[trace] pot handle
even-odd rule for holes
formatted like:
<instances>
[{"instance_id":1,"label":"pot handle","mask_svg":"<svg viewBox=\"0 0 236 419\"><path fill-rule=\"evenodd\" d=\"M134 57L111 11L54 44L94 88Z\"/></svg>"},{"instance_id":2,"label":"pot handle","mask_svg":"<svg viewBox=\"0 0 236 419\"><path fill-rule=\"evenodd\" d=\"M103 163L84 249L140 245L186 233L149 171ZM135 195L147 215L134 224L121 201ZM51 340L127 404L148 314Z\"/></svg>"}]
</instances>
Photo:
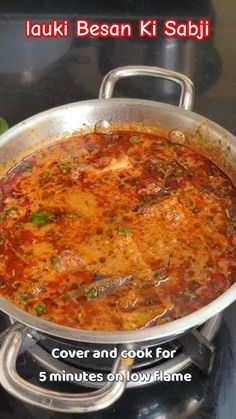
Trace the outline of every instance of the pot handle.
<instances>
[{"instance_id":1,"label":"pot handle","mask_svg":"<svg viewBox=\"0 0 236 419\"><path fill-rule=\"evenodd\" d=\"M181 91L179 103L179 107L180 107L186 110L191 110L193 105L194 95L194 86L191 80L186 76L178 72L162 68L151 66L142 66L137 65L133 66L125 66L117 68L109 72L104 78L101 84L99 95L99 99L111 99L115 85L120 79L133 76L152 76L160 78L174 82L180 85Z\"/></svg>"},{"instance_id":2,"label":"pot handle","mask_svg":"<svg viewBox=\"0 0 236 419\"><path fill-rule=\"evenodd\" d=\"M115 361L111 372L115 374L119 373L120 381L108 382L98 390L79 394L67 393L62 393L43 388L32 384L23 379L18 373L16 369L16 362L21 347L27 340L31 340L32 347L32 340L35 340L34 331L19 323L15 323L5 338L0 351L0 381L5 390L17 398L33 405L55 411L70 413L78 413L96 411L108 407L118 399L122 394L126 387L127 381L127 373L131 368L133 364L133 360L129 358L125 359L119 356ZM134 349L134 344L127 344L121 349Z\"/></svg>"}]
</instances>

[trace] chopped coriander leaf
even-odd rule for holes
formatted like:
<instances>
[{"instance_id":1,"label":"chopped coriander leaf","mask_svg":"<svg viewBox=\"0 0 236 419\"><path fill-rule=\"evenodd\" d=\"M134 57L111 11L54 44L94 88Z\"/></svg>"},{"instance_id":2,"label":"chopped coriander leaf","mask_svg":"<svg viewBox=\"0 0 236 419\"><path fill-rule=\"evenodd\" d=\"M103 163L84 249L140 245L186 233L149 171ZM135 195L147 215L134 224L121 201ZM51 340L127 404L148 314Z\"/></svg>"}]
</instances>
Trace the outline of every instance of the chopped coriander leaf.
<instances>
[{"instance_id":1,"label":"chopped coriander leaf","mask_svg":"<svg viewBox=\"0 0 236 419\"><path fill-rule=\"evenodd\" d=\"M172 176L174 172L174 168L172 168L168 169L165 173L165 180L171 176Z\"/></svg>"},{"instance_id":2,"label":"chopped coriander leaf","mask_svg":"<svg viewBox=\"0 0 236 419\"><path fill-rule=\"evenodd\" d=\"M190 170L189 167L186 162L179 158L177 159L176 160L176 161L181 168L186 171L189 171Z\"/></svg>"},{"instance_id":3,"label":"chopped coriander leaf","mask_svg":"<svg viewBox=\"0 0 236 419\"><path fill-rule=\"evenodd\" d=\"M39 302L35 308L35 311L38 316L39 316L44 313L46 312L46 305L42 302L40 302L40 304Z\"/></svg>"},{"instance_id":4,"label":"chopped coriander leaf","mask_svg":"<svg viewBox=\"0 0 236 419\"><path fill-rule=\"evenodd\" d=\"M3 214L0 214L0 221L4 221L6 218L7 217Z\"/></svg>"},{"instance_id":5,"label":"chopped coriander leaf","mask_svg":"<svg viewBox=\"0 0 236 419\"><path fill-rule=\"evenodd\" d=\"M164 162L165 164L165 160L160 158L155 158L157 159L152 159L151 162L153 165L158 165L156 166L163 165Z\"/></svg>"},{"instance_id":6,"label":"chopped coriander leaf","mask_svg":"<svg viewBox=\"0 0 236 419\"><path fill-rule=\"evenodd\" d=\"M131 136L129 140L130 143L133 144L139 144L141 141L140 137L136 136Z\"/></svg>"},{"instance_id":7,"label":"chopped coriander leaf","mask_svg":"<svg viewBox=\"0 0 236 419\"><path fill-rule=\"evenodd\" d=\"M48 171L44 171L42 174L42 178L45 179L49 177L50 176L50 172Z\"/></svg>"},{"instance_id":8,"label":"chopped coriander leaf","mask_svg":"<svg viewBox=\"0 0 236 419\"><path fill-rule=\"evenodd\" d=\"M164 189L166 186L166 182L168 179L168 178L172 176L175 170L173 169L175 168L171 168L169 169L165 172L164 172L163 187ZM162 172L161 169L160 171Z\"/></svg>"},{"instance_id":9,"label":"chopped coriander leaf","mask_svg":"<svg viewBox=\"0 0 236 419\"><path fill-rule=\"evenodd\" d=\"M74 289L69 291L64 293L63 296L67 298L72 298L77 297L79 293L78 289Z\"/></svg>"},{"instance_id":10,"label":"chopped coriander leaf","mask_svg":"<svg viewBox=\"0 0 236 419\"><path fill-rule=\"evenodd\" d=\"M89 290L86 294L87 295L85 295L88 302L92 300L97 297L97 290L93 288Z\"/></svg>"},{"instance_id":11,"label":"chopped coriander leaf","mask_svg":"<svg viewBox=\"0 0 236 419\"><path fill-rule=\"evenodd\" d=\"M120 232L127 236L131 233L131 229L128 227L127 227L123 226L125 227L121 227L119 228L119 232Z\"/></svg>"},{"instance_id":12,"label":"chopped coriander leaf","mask_svg":"<svg viewBox=\"0 0 236 419\"><path fill-rule=\"evenodd\" d=\"M191 299L195 298L195 295L189 291L186 291L183 293L184 295L187 299Z\"/></svg>"},{"instance_id":13,"label":"chopped coriander leaf","mask_svg":"<svg viewBox=\"0 0 236 419\"><path fill-rule=\"evenodd\" d=\"M4 118L0 117L0 135L4 133L4 132L8 130L9 126L8 128L8 124L7 122Z\"/></svg>"},{"instance_id":14,"label":"chopped coriander leaf","mask_svg":"<svg viewBox=\"0 0 236 419\"><path fill-rule=\"evenodd\" d=\"M52 214L47 211L41 211L31 215L30 220L31 223L35 225L40 226L45 225L48 221L48 220L51 215Z\"/></svg>"},{"instance_id":15,"label":"chopped coriander leaf","mask_svg":"<svg viewBox=\"0 0 236 419\"><path fill-rule=\"evenodd\" d=\"M57 166L59 167L59 171L63 174L65 174L69 173L71 169L69 164L67 163L61 163Z\"/></svg>"},{"instance_id":16,"label":"chopped coriander leaf","mask_svg":"<svg viewBox=\"0 0 236 419\"><path fill-rule=\"evenodd\" d=\"M17 213L17 208L13 207L11 207L7 209L6 212L7 215L12 215L16 213Z\"/></svg>"},{"instance_id":17,"label":"chopped coriander leaf","mask_svg":"<svg viewBox=\"0 0 236 419\"><path fill-rule=\"evenodd\" d=\"M55 271L60 272L61 272L62 269L61 266L60 258L56 255L54 256L53 256L51 261L52 263L52 265Z\"/></svg>"},{"instance_id":18,"label":"chopped coriander leaf","mask_svg":"<svg viewBox=\"0 0 236 419\"><path fill-rule=\"evenodd\" d=\"M26 301L30 298L30 295L28 293L24 293L20 295L21 300Z\"/></svg>"}]
</instances>

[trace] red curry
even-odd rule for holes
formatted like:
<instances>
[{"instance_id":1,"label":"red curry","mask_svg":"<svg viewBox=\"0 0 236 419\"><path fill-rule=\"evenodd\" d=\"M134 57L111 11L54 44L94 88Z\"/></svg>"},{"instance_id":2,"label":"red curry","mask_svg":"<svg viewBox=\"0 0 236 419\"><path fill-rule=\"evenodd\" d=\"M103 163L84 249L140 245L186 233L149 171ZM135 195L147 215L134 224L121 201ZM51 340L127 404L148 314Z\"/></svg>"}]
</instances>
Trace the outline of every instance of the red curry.
<instances>
[{"instance_id":1,"label":"red curry","mask_svg":"<svg viewBox=\"0 0 236 419\"><path fill-rule=\"evenodd\" d=\"M162 323L181 317L202 307L224 292L234 282L236 262L235 220L236 212L235 191L229 179L211 161L183 145L173 143L159 136L133 132L115 132L108 134L87 134L74 136L67 140L58 142L29 156L10 171L0 182L0 294L22 309L49 321L71 327L91 330L114 331L132 330Z\"/></svg>"}]
</instances>

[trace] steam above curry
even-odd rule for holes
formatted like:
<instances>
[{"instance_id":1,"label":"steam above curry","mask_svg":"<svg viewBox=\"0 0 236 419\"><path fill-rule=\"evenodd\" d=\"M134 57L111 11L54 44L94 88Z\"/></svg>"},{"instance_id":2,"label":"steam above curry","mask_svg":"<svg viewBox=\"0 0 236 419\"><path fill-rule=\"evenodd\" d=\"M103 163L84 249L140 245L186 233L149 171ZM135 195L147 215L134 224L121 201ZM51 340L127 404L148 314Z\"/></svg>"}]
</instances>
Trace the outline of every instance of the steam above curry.
<instances>
[{"instance_id":1,"label":"steam above curry","mask_svg":"<svg viewBox=\"0 0 236 419\"><path fill-rule=\"evenodd\" d=\"M235 191L230 181L211 161L183 145L173 143L162 137L134 132L115 132L108 134L87 134L75 136L32 154L11 170L0 182L0 294L22 309L49 321L71 327L91 330L114 331L131 330L155 325L181 317L202 307L224 292L233 283L236 264L236 252L235 229L236 206Z\"/></svg>"}]
</instances>

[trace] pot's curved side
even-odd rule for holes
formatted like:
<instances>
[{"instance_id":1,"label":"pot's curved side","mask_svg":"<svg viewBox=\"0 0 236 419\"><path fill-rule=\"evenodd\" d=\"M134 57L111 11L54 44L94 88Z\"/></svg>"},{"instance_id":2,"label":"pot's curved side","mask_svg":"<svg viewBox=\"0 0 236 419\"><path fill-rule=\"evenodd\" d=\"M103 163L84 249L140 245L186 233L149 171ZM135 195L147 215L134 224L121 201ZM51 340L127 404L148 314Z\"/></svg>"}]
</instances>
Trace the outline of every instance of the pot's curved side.
<instances>
[{"instance_id":1,"label":"pot's curved side","mask_svg":"<svg viewBox=\"0 0 236 419\"><path fill-rule=\"evenodd\" d=\"M205 119L201 116L192 112L174 106L152 101L132 99L99 99L70 104L51 109L28 119L15 126L0 137L0 175L5 173L8 168L30 153L52 143L81 130L90 131L95 129L110 130L137 130L145 132L161 133L168 136L169 130L177 128L185 133L187 143L195 147L199 147L210 157L214 159L232 178L236 171L236 140L234 136L215 123ZM0 309L18 321L24 324L41 331L46 334L56 336L70 340L93 343L110 343L147 342L159 344L175 338L193 327L200 325L224 309L236 299L236 283L231 288L214 301L201 309L185 317L163 325L131 332L93 332L74 329L54 324L33 316L19 309L5 299L0 298ZM105 120L107 124L97 123Z\"/></svg>"}]
</instances>

